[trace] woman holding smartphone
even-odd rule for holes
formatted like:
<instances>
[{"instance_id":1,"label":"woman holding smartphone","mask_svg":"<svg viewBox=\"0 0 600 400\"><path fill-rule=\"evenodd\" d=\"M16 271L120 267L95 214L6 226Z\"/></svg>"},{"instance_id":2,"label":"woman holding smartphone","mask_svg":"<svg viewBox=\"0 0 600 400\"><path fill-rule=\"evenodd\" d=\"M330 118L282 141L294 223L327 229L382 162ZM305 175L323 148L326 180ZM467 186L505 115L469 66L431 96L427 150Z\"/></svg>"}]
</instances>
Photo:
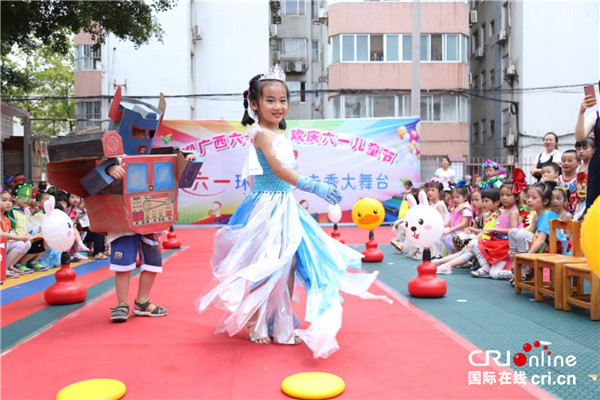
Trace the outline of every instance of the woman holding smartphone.
<instances>
[{"instance_id":1,"label":"woman holding smartphone","mask_svg":"<svg viewBox=\"0 0 600 400\"><path fill-rule=\"evenodd\" d=\"M575 135L576 141L581 141L585 138L593 131L593 137L595 145L595 151L589 163L586 200L586 207L590 207L593 203L600 193L600 155L598 151L600 147L600 114L597 109L585 116L586 110L594 107L597 103L593 85L589 85L584 88L585 96L581 104L577 121L575 128Z\"/></svg>"}]
</instances>

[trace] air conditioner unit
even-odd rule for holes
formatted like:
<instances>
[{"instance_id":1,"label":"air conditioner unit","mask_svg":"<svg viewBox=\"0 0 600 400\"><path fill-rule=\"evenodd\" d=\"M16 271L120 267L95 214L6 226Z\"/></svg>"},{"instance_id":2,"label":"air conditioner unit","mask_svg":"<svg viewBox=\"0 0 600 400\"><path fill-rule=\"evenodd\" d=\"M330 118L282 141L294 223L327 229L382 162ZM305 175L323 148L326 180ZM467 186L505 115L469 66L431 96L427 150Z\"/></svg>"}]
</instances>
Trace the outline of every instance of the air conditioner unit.
<instances>
[{"instance_id":1,"label":"air conditioner unit","mask_svg":"<svg viewBox=\"0 0 600 400\"><path fill-rule=\"evenodd\" d=\"M506 68L505 75L511 77L517 76L516 75L517 73L516 68L514 64L511 64Z\"/></svg>"},{"instance_id":2,"label":"air conditioner unit","mask_svg":"<svg viewBox=\"0 0 600 400\"><path fill-rule=\"evenodd\" d=\"M275 51L272 53L273 63L278 63L280 60L281 55L280 51Z\"/></svg>"},{"instance_id":3,"label":"air conditioner unit","mask_svg":"<svg viewBox=\"0 0 600 400\"><path fill-rule=\"evenodd\" d=\"M478 58L483 58L484 56L484 51L483 47L477 47L475 50L475 57Z\"/></svg>"},{"instance_id":4,"label":"air conditioner unit","mask_svg":"<svg viewBox=\"0 0 600 400\"><path fill-rule=\"evenodd\" d=\"M296 61L295 64L294 71L297 72L304 72L305 68L305 67L304 63L300 61Z\"/></svg>"},{"instance_id":5,"label":"air conditioner unit","mask_svg":"<svg viewBox=\"0 0 600 400\"><path fill-rule=\"evenodd\" d=\"M506 30L500 30L498 33L498 42L503 43L505 42L507 38L507 34Z\"/></svg>"},{"instance_id":6,"label":"air conditioner unit","mask_svg":"<svg viewBox=\"0 0 600 400\"><path fill-rule=\"evenodd\" d=\"M469 73L468 75L468 79L469 85L473 85L473 77L472 73Z\"/></svg>"},{"instance_id":7,"label":"air conditioner unit","mask_svg":"<svg viewBox=\"0 0 600 400\"><path fill-rule=\"evenodd\" d=\"M327 19L328 17L328 13L326 8L319 8L318 13L318 17L320 20Z\"/></svg>"},{"instance_id":8,"label":"air conditioner unit","mask_svg":"<svg viewBox=\"0 0 600 400\"><path fill-rule=\"evenodd\" d=\"M278 25L274 24L271 24L270 27L270 36L272 37L276 37L278 34Z\"/></svg>"},{"instance_id":9,"label":"air conditioner unit","mask_svg":"<svg viewBox=\"0 0 600 400\"><path fill-rule=\"evenodd\" d=\"M511 147L515 145L515 138L514 134L510 133L510 134L503 138L504 146L507 147Z\"/></svg>"},{"instance_id":10,"label":"air conditioner unit","mask_svg":"<svg viewBox=\"0 0 600 400\"><path fill-rule=\"evenodd\" d=\"M285 65L285 71L288 72L295 72L295 62L287 62Z\"/></svg>"},{"instance_id":11,"label":"air conditioner unit","mask_svg":"<svg viewBox=\"0 0 600 400\"><path fill-rule=\"evenodd\" d=\"M280 10L280 1L270 1L270 6L272 11L276 11Z\"/></svg>"},{"instance_id":12,"label":"air conditioner unit","mask_svg":"<svg viewBox=\"0 0 600 400\"><path fill-rule=\"evenodd\" d=\"M193 26L192 39L195 41L202 40L203 36L202 31L200 26L196 24L196 25Z\"/></svg>"},{"instance_id":13,"label":"air conditioner unit","mask_svg":"<svg viewBox=\"0 0 600 400\"><path fill-rule=\"evenodd\" d=\"M469 21L471 25L476 24L478 19L478 14L477 10L471 10L470 13L470 17Z\"/></svg>"}]
</instances>

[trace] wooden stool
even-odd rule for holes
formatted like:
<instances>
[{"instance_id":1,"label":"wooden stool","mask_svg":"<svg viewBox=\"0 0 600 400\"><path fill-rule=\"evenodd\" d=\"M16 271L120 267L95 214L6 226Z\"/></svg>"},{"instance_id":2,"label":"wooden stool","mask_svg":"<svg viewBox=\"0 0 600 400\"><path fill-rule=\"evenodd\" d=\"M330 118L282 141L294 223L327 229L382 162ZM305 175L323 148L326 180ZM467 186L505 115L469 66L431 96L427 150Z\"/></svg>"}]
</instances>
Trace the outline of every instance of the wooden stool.
<instances>
[{"instance_id":1,"label":"wooden stool","mask_svg":"<svg viewBox=\"0 0 600 400\"><path fill-rule=\"evenodd\" d=\"M562 311L564 302L564 265L568 263L573 264L585 264L585 259L581 257L576 257L564 256L561 258L557 257L553 258L538 258L535 265L534 286L535 300L539 302L543 301L543 293L554 298L554 308ZM550 281L544 281L543 278L544 269L549 269L550 273Z\"/></svg>"},{"instance_id":2,"label":"wooden stool","mask_svg":"<svg viewBox=\"0 0 600 400\"><path fill-rule=\"evenodd\" d=\"M578 306L590 310L590 318L595 321L600 320L600 278L591 271L589 265L582 263L566 263L564 266L564 272L563 291L564 295L563 302L563 309L567 311L571 310L571 305ZM584 293L583 280L588 280L591 284L591 289L589 294Z\"/></svg>"}]
</instances>

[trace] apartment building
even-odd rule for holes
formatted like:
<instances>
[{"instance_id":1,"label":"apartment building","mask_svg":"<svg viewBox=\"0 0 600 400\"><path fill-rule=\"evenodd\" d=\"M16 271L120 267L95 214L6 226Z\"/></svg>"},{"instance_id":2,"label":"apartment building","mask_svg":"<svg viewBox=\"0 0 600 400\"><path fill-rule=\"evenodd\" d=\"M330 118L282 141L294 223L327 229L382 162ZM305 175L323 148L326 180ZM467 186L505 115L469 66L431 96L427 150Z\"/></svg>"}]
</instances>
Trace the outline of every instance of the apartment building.
<instances>
[{"instance_id":1,"label":"apartment building","mask_svg":"<svg viewBox=\"0 0 600 400\"><path fill-rule=\"evenodd\" d=\"M501 1L470 1L469 17L471 36L470 55L472 91L474 95L471 102L471 153L478 157L511 157L516 160L531 161L543 149L543 134L552 131L558 135L561 151L572 147L574 140L574 127L580 103L583 97L582 84L597 82L600 76L600 3L596 1L542 2L505 0Z\"/></svg>"},{"instance_id":2,"label":"apartment building","mask_svg":"<svg viewBox=\"0 0 600 400\"><path fill-rule=\"evenodd\" d=\"M330 91L340 91L329 95L327 118L352 118L399 117L411 115L412 57L412 1L330 1L328 9L329 62L328 81ZM421 58L420 62L421 90L421 159L448 154L457 161L469 155L469 98L465 93L469 88L468 42L469 32L469 6L466 1L422 1L420 5Z\"/></svg>"}]
</instances>

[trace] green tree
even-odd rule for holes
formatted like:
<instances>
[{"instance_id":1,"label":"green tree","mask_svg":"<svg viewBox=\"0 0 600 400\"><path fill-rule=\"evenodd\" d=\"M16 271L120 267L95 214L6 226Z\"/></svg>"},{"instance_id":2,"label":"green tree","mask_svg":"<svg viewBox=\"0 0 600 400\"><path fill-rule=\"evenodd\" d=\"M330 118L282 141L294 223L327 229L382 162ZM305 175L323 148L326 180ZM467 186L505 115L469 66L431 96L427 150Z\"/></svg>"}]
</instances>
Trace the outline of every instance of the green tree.
<instances>
[{"instance_id":1,"label":"green tree","mask_svg":"<svg viewBox=\"0 0 600 400\"><path fill-rule=\"evenodd\" d=\"M22 89L26 91L36 90L36 83L27 67L22 67L7 56L20 53L30 56L42 48L56 54L67 55L72 47L70 40L72 34L82 31L89 33L102 44L109 33L140 46L153 38L161 39L163 32L154 13L168 10L176 5L177 0L162 0L140 1L134 0L112 1L67 1L53 0L37 1L28 0L24 1L1 1L1 43L2 70L0 75L3 95Z\"/></svg>"},{"instance_id":2,"label":"green tree","mask_svg":"<svg viewBox=\"0 0 600 400\"><path fill-rule=\"evenodd\" d=\"M42 48L30 54L20 52L7 59L15 69L17 67L34 89L27 87L7 87L3 96L9 97L11 104L29 112L32 118L32 133L35 135L54 136L58 134L65 134L73 131L73 122L68 120L73 120L75 116L73 94L74 96L74 54L72 46L70 51L65 55L53 52L46 48ZM20 98L28 98L31 100L17 100ZM39 119L53 119L54 121Z\"/></svg>"}]
</instances>

